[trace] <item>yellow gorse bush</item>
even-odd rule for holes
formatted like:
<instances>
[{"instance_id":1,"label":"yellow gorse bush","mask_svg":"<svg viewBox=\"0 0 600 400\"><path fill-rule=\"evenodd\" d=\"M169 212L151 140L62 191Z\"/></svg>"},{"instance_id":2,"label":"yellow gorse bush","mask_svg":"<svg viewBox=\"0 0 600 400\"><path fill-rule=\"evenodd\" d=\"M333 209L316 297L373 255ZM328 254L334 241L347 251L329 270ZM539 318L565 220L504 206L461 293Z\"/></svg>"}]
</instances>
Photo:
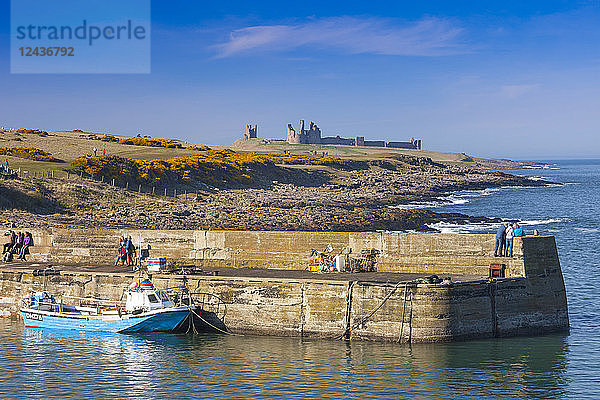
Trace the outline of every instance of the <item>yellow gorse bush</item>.
<instances>
[{"instance_id":1,"label":"yellow gorse bush","mask_svg":"<svg viewBox=\"0 0 600 400\"><path fill-rule=\"evenodd\" d=\"M29 159L37 161L56 162L63 162L62 160L55 158L52 154L39 149L34 148L16 147L10 148L2 147L0 150L0 155L4 155L26 159Z\"/></svg>"},{"instance_id":2,"label":"yellow gorse bush","mask_svg":"<svg viewBox=\"0 0 600 400\"><path fill-rule=\"evenodd\" d=\"M19 128L17 131L18 133L31 134L36 134L40 136L48 136L48 132L36 129Z\"/></svg>"},{"instance_id":3,"label":"yellow gorse bush","mask_svg":"<svg viewBox=\"0 0 600 400\"><path fill-rule=\"evenodd\" d=\"M146 185L193 184L200 182L210 185L235 185L251 183L253 174L256 170L280 164L313 165L344 165L341 159L334 157L306 156L252 152L246 153L238 153L227 149L223 150L209 150L202 154L177 157L165 160L144 160L125 158L113 156L91 157L79 157L73 162L73 166L91 176L103 176L107 179L113 179L121 183L127 182Z\"/></svg>"},{"instance_id":4,"label":"yellow gorse bush","mask_svg":"<svg viewBox=\"0 0 600 400\"><path fill-rule=\"evenodd\" d=\"M142 137L139 136L127 138L118 138L113 135L105 135L99 138L99 140L107 142L113 142L126 145L131 145L153 147L173 148L194 150L199 151L206 151L211 149L207 145L196 146L190 146L184 147L179 141L171 139L158 139Z\"/></svg>"},{"instance_id":5,"label":"yellow gorse bush","mask_svg":"<svg viewBox=\"0 0 600 400\"><path fill-rule=\"evenodd\" d=\"M121 144L154 147L177 148L183 148L182 144L175 140L169 139L157 139L141 137L137 137L125 138L120 139L112 135L105 135L101 137L100 136L100 140L108 142L116 142Z\"/></svg>"}]
</instances>

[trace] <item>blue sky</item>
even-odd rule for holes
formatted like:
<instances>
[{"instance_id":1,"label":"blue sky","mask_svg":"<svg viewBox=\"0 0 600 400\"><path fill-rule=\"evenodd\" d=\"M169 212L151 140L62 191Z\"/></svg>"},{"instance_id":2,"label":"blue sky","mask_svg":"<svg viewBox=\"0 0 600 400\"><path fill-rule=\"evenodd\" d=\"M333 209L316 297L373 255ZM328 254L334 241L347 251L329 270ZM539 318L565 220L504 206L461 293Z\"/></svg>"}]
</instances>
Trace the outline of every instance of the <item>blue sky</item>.
<instances>
[{"instance_id":1,"label":"blue sky","mask_svg":"<svg viewBox=\"0 0 600 400\"><path fill-rule=\"evenodd\" d=\"M364 136L373 139L406 140L412 136L422 138L424 148L489 156L519 158L600 157L600 1L538 1L521 2L441 1L415 2L347 1L342 4L308 1L287 4L271 1L224 1L220 2L152 1L151 74L10 74L9 1L0 0L0 121L0 126L52 129L79 129L126 134L146 133L158 137L176 137L208 144L229 144L240 136L246 123L258 123L260 136L283 138L287 122L297 125L299 119L315 120L326 135Z\"/></svg>"}]
</instances>

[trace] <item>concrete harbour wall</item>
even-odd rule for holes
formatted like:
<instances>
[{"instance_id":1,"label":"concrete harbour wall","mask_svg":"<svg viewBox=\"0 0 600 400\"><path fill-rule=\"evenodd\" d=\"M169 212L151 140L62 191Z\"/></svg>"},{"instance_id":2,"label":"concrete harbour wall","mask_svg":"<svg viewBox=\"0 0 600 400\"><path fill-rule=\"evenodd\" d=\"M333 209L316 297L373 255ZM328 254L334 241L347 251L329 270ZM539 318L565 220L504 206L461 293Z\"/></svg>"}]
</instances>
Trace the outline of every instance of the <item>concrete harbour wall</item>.
<instances>
[{"instance_id":1,"label":"concrete harbour wall","mask_svg":"<svg viewBox=\"0 0 600 400\"><path fill-rule=\"evenodd\" d=\"M306 269L312 249L323 251L330 244L336 253L349 246L355 256L362 250L374 248L381 252L377 265L378 271L441 274L462 274L487 276L490 264L499 261L493 256L494 236L490 235L379 232L375 233L333 232L247 231L177 231L92 229L88 230L52 229L33 231L35 246L32 250L32 259L60 264L84 263L89 265L114 263L120 235L131 236L137 247L152 246L151 256L166 256L168 261L201 266L253 267L283 269ZM515 238L514 258L502 258L502 263L507 264L507 276L514 277L525 276L521 238Z\"/></svg>"},{"instance_id":2,"label":"concrete harbour wall","mask_svg":"<svg viewBox=\"0 0 600 400\"><path fill-rule=\"evenodd\" d=\"M500 259L508 264L508 278L493 280L486 279L490 263L500 260L493 257L493 237L489 235L366 233L246 232L222 232L206 231L182 232L127 231L135 239L137 235L143 245L149 243L156 252L173 260L222 266L245 266L275 268L304 268L311 248L322 249L331 244L337 250L350 245L356 254L363 248L377 248L383 252L378 267L387 271L477 275L482 278L448 285L399 282L362 282L358 273L355 281L320 280L317 273L314 279L259 278L196 276L187 277L192 290L216 294L228 305L224 323L232 332L292 336L339 338L345 335L354 339L412 342L446 341L488 337L538 334L569 329L566 294L555 242L552 236L526 237L516 240L514 259ZM19 300L32 291L46 288L57 294L118 300L135 275L80 272L62 272L60 276L37 277L29 271L4 268L0 270L0 309L7 316L18 316ZM113 251L120 232L100 230L84 231L53 230L49 232L35 232L35 259L56 262L92 262L96 259L114 261L105 254ZM173 275L153 275L153 281L159 287L178 286L184 277Z\"/></svg>"}]
</instances>

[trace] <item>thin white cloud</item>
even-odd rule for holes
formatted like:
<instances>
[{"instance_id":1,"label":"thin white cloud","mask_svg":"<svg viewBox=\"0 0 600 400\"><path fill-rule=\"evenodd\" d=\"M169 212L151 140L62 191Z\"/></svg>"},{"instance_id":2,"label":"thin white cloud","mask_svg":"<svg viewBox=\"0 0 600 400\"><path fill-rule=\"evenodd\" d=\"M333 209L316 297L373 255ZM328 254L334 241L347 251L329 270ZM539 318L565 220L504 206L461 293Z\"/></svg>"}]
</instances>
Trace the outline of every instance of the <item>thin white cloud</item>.
<instances>
[{"instance_id":1,"label":"thin white cloud","mask_svg":"<svg viewBox=\"0 0 600 400\"><path fill-rule=\"evenodd\" d=\"M507 98L512 99L519 97L525 94L534 90L539 87L539 84L521 84L519 85L505 85L501 87L501 95Z\"/></svg>"},{"instance_id":2,"label":"thin white cloud","mask_svg":"<svg viewBox=\"0 0 600 400\"><path fill-rule=\"evenodd\" d=\"M279 25L265 25L242 28L231 32L229 40L214 47L217 53L216 57L223 58L254 51L288 51L303 47L333 50L348 54L368 54L418 56L438 56L465 53L466 49L459 41L463 30L447 20L438 18L426 18L412 23L401 23L397 20L369 17L357 17L343 16L317 19L291 24Z\"/></svg>"}]
</instances>

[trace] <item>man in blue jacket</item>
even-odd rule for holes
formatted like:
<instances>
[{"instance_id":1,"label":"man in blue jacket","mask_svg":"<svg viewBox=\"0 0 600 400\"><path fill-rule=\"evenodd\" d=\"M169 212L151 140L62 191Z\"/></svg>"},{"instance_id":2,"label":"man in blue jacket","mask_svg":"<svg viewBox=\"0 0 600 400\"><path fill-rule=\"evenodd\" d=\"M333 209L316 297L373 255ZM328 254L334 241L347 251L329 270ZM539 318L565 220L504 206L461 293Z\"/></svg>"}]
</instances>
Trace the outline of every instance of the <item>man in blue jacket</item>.
<instances>
[{"instance_id":1,"label":"man in blue jacket","mask_svg":"<svg viewBox=\"0 0 600 400\"><path fill-rule=\"evenodd\" d=\"M496 233L496 238L495 245L494 256L502 256L504 253L505 240L506 230L508 224L506 223L502 223L499 227Z\"/></svg>"}]
</instances>

